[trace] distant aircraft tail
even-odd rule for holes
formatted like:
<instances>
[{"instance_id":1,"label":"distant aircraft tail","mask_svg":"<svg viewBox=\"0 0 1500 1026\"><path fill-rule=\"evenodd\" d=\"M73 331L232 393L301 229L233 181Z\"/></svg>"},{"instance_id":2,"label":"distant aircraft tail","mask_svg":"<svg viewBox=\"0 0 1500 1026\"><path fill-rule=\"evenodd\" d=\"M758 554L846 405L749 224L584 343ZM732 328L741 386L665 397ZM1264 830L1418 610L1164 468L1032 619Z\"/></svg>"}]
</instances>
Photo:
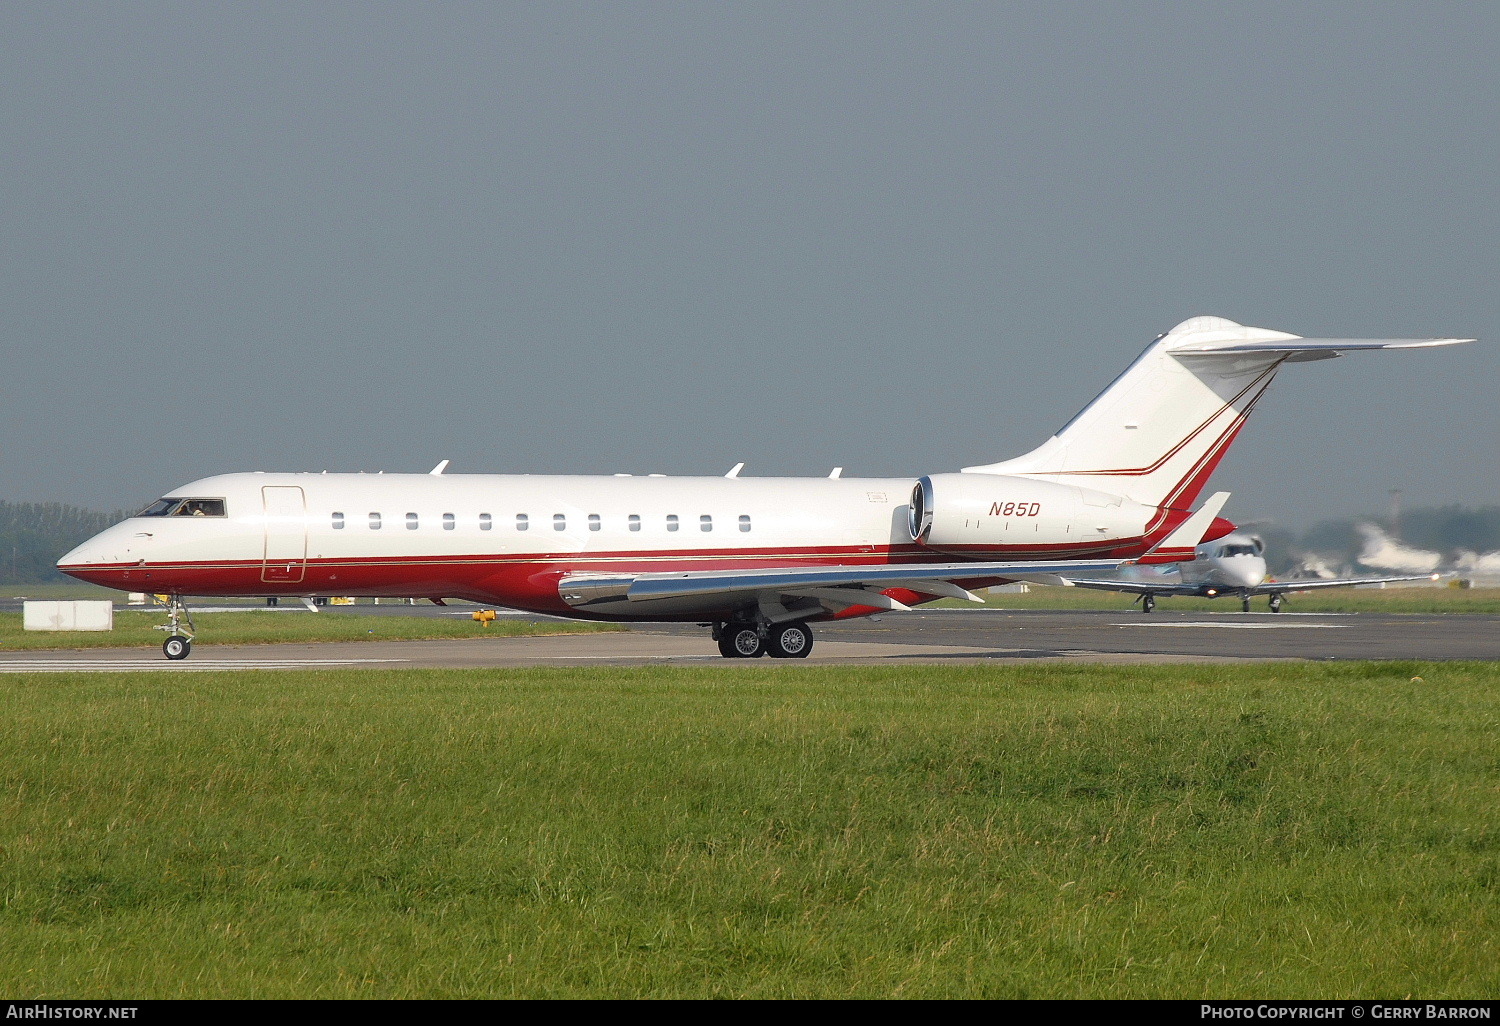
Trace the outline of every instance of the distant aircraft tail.
<instances>
[{"instance_id":1,"label":"distant aircraft tail","mask_svg":"<svg viewBox=\"0 0 1500 1026\"><path fill-rule=\"evenodd\" d=\"M994 464L963 468L963 472L1027 476L1115 494L1146 505L1184 509L1192 505L1282 364L1334 358L1347 351L1442 346L1473 339L1312 339L1243 325L1218 317L1196 317L1183 322L1152 343L1114 382L1043 445L1024 456Z\"/></svg>"}]
</instances>

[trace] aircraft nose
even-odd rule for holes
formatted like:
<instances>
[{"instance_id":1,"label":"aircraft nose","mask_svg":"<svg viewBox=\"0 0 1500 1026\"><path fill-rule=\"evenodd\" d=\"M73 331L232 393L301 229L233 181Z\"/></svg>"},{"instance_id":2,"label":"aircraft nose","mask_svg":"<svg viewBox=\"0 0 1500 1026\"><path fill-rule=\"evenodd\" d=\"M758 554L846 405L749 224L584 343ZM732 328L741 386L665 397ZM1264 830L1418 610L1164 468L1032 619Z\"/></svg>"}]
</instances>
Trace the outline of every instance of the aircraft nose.
<instances>
[{"instance_id":1,"label":"aircraft nose","mask_svg":"<svg viewBox=\"0 0 1500 1026\"><path fill-rule=\"evenodd\" d=\"M56 562L57 569L67 574L71 568L79 568L102 561L97 556L98 547L95 543L95 539L91 538L63 554Z\"/></svg>"},{"instance_id":2,"label":"aircraft nose","mask_svg":"<svg viewBox=\"0 0 1500 1026\"><path fill-rule=\"evenodd\" d=\"M60 572L85 580L93 580L92 576L86 576L106 566L117 565L136 560L138 556L134 551L144 539L133 537L134 531L122 531L118 524L88 539L62 555L57 561L56 566Z\"/></svg>"},{"instance_id":3,"label":"aircraft nose","mask_svg":"<svg viewBox=\"0 0 1500 1026\"><path fill-rule=\"evenodd\" d=\"M1241 565L1235 567L1236 576L1240 578L1239 583L1242 587L1255 587L1263 583L1266 577L1265 565L1262 561L1251 559L1245 559Z\"/></svg>"}]
</instances>

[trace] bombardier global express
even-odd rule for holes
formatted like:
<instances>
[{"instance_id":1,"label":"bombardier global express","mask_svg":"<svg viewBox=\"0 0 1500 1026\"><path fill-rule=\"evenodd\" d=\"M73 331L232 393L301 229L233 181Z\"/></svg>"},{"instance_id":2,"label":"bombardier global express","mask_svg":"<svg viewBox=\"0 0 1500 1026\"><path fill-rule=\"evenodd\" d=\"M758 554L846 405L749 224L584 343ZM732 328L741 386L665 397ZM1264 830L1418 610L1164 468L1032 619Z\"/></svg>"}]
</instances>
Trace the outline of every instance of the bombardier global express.
<instances>
[{"instance_id":1,"label":"bombardier global express","mask_svg":"<svg viewBox=\"0 0 1500 1026\"><path fill-rule=\"evenodd\" d=\"M1283 364L1332 358L1346 352L1450 345L1471 339L1315 339L1198 316L1159 336L1113 383L1042 446L1016 459L911 479L769 478L720 477L465 475L335 474L238 473L192 481L61 557L58 569L76 578L122 590L170 596L164 653L176 660L191 652L192 625L182 596L387 596L466 599L541 613L609 621L691 621L706 625L725 657L806 657L813 643L809 623L899 610L947 596L979 601L971 590L1010 581L1090 577L1135 561L1150 564L1193 558L1194 545L1229 534L1234 525L1216 516L1225 494L1192 509L1207 480Z\"/></svg>"}]
</instances>

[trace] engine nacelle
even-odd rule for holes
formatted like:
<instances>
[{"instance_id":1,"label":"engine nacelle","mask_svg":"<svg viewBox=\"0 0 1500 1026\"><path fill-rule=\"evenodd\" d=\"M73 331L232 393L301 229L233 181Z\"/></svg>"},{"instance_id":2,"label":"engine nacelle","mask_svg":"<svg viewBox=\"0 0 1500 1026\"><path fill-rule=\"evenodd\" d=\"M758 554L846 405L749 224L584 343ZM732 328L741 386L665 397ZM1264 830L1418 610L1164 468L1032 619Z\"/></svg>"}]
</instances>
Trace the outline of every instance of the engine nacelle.
<instances>
[{"instance_id":1,"label":"engine nacelle","mask_svg":"<svg viewBox=\"0 0 1500 1026\"><path fill-rule=\"evenodd\" d=\"M1049 482L1005 475L953 473L920 477L913 490L910 513L912 539L933 549L970 552L975 548L1030 549L1105 543L1140 538L1158 510L1115 495Z\"/></svg>"}]
</instances>

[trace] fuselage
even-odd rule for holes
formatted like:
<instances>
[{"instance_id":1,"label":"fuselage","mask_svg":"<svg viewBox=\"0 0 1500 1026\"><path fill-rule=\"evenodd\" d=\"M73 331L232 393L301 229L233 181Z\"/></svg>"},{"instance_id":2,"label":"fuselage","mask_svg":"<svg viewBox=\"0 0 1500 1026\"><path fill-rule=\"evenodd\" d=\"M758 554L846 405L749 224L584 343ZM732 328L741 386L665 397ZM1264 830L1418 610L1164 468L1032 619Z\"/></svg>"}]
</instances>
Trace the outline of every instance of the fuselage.
<instances>
[{"instance_id":1,"label":"fuselage","mask_svg":"<svg viewBox=\"0 0 1500 1026\"><path fill-rule=\"evenodd\" d=\"M968 490L943 508L942 531L919 540L912 531L912 479L350 474L253 474L208 477L173 490L166 499L94 537L58 560L60 569L74 577L121 590L185 595L390 596L467 599L545 613L596 617L569 604L562 582L583 575L827 565L918 563L1002 556L1021 559L1131 558L1144 552L1188 515L1113 498L1109 502L1076 487L1002 475L966 475ZM642 606L633 619L702 619L729 615L733 610L680 602ZM926 601L933 596L905 592L902 601Z\"/></svg>"},{"instance_id":2,"label":"fuselage","mask_svg":"<svg viewBox=\"0 0 1500 1026\"><path fill-rule=\"evenodd\" d=\"M1123 568L1117 575L1122 582L1157 585L1181 589L1180 594L1208 596L1239 595L1262 584L1267 578L1267 566L1259 539L1240 533L1232 533L1197 546L1192 560L1158 566L1140 565Z\"/></svg>"}]
</instances>

